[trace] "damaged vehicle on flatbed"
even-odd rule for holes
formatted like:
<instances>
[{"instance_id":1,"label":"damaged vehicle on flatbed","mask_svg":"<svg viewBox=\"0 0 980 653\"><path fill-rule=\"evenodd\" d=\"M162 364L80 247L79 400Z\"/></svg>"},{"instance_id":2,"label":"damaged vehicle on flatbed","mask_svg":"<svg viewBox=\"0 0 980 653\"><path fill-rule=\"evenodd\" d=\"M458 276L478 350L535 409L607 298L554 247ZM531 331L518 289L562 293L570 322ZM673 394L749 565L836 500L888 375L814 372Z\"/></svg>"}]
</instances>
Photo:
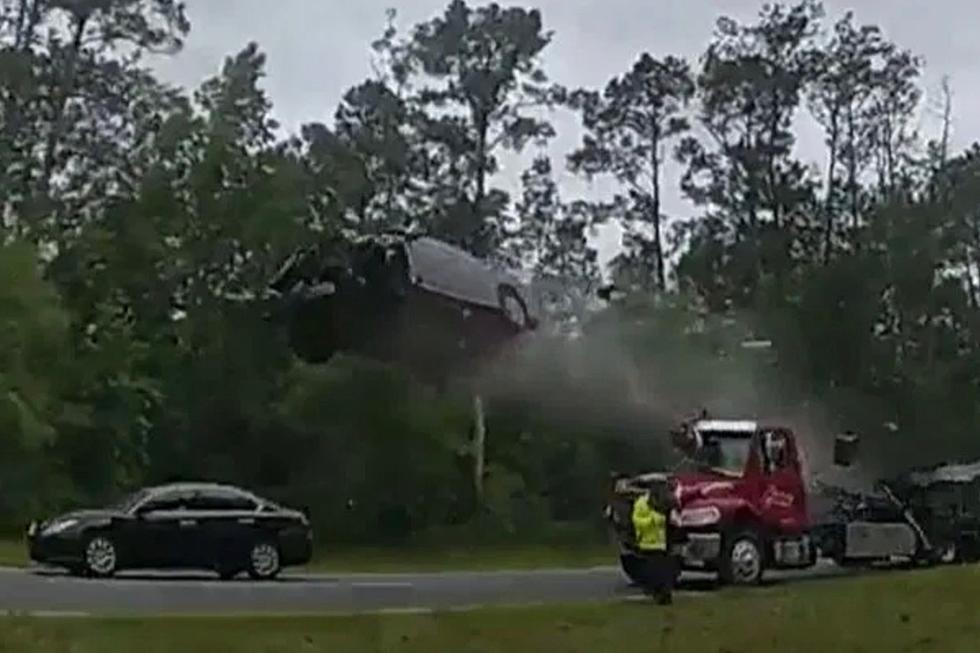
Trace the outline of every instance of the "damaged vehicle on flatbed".
<instances>
[{"instance_id":1,"label":"damaged vehicle on flatbed","mask_svg":"<svg viewBox=\"0 0 980 653\"><path fill-rule=\"evenodd\" d=\"M802 465L801 444L790 427L747 420L698 419L686 421L671 436L685 458L681 467L670 473L649 473L615 478L606 514L620 547L620 562L626 575L634 579L639 553L633 544L629 515L633 497L657 486L666 486L674 497L676 506L670 516L669 550L680 560L680 569L715 572L722 583L746 585L760 582L766 570L808 568L824 557L844 566L860 566L899 561L921 564L947 563L966 558L976 549L977 509L968 507L964 497L977 504L976 483L964 485L954 506L958 521L949 519L950 505L939 500L940 475L911 477L879 482L867 492L855 492L820 484L809 486ZM839 436L835 442L835 462L848 467L856 449L856 435Z\"/></svg>"},{"instance_id":2,"label":"damaged vehicle on flatbed","mask_svg":"<svg viewBox=\"0 0 980 653\"><path fill-rule=\"evenodd\" d=\"M498 268L450 244L428 236L393 232L379 235L334 238L296 252L284 265L270 285L271 295L279 302L275 313L287 326L291 346L300 358L313 363L326 362L339 352L353 352L383 361L400 363L419 373L442 374L494 354L518 334L535 329L539 321L537 305L530 290L516 275Z\"/></svg>"}]
</instances>

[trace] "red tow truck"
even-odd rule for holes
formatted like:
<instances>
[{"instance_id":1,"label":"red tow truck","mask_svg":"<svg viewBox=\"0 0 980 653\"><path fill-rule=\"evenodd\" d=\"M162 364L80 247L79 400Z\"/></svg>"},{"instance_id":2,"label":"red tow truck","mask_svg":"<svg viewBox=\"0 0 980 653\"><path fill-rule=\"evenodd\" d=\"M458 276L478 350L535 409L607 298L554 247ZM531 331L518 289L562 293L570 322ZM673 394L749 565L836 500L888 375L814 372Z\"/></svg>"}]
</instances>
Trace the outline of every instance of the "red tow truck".
<instances>
[{"instance_id":1,"label":"red tow truck","mask_svg":"<svg viewBox=\"0 0 980 653\"><path fill-rule=\"evenodd\" d=\"M639 493L665 484L676 501L670 517L669 546L681 562L679 569L715 572L723 583L746 585L760 582L766 569L798 569L813 566L821 556L847 566L902 560L921 562L947 561L949 553L949 540L923 529L920 518L884 483L877 484L871 492L858 494L817 484L808 487L802 463L801 446L792 428L749 420L710 419L705 416L684 422L672 435L673 444L685 455L681 467L669 473L648 473L615 477L605 514L617 537L623 571L633 579L638 552L634 549L630 515L632 499ZM848 467L856 450L857 436L838 436L834 445L834 463ZM822 512L811 505L823 502Z\"/></svg>"}]
</instances>

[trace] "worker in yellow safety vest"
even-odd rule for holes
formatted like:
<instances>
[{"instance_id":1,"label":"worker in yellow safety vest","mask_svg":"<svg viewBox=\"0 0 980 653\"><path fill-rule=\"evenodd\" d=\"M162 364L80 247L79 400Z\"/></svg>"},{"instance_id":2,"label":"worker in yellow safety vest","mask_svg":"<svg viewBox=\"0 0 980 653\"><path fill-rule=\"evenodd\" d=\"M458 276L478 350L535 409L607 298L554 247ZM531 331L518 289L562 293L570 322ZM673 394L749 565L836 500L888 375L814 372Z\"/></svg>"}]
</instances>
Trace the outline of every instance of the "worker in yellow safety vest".
<instances>
[{"instance_id":1,"label":"worker in yellow safety vest","mask_svg":"<svg viewBox=\"0 0 980 653\"><path fill-rule=\"evenodd\" d=\"M635 543L641 562L641 572L638 579L647 593L655 597L660 604L669 604L672 600L672 593L675 576L674 561L668 551L668 519L672 502L666 497L666 493L653 494L649 489L635 498L632 509L632 524L635 536Z\"/></svg>"}]
</instances>

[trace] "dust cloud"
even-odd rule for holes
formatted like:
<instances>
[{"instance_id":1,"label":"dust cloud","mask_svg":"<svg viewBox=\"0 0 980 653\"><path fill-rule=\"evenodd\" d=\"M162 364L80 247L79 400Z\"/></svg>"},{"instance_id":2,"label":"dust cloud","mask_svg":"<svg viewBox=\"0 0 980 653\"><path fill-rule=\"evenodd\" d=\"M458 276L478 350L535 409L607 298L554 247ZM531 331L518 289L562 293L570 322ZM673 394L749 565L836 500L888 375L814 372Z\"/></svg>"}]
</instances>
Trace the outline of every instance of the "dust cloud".
<instances>
[{"instance_id":1,"label":"dust cloud","mask_svg":"<svg viewBox=\"0 0 980 653\"><path fill-rule=\"evenodd\" d=\"M841 427L822 406L807 397L796 382L782 369L772 348L750 349L742 346L757 329L750 319L728 319L720 332L729 336L719 339L716 331L698 333L701 316L653 307L631 314L614 306L598 311L578 334L557 334L547 327L522 337L485 369L479 380L480 390L490 402L521 402L540 419L551 424L574 426L577 431L649 445L671 456L668 435L671 427L704 409L717 418L750 419L793 427L803 451L805 472L810 479L841 475L833 467L832 446L834 435Z\"/></svg>"}]
</instances>

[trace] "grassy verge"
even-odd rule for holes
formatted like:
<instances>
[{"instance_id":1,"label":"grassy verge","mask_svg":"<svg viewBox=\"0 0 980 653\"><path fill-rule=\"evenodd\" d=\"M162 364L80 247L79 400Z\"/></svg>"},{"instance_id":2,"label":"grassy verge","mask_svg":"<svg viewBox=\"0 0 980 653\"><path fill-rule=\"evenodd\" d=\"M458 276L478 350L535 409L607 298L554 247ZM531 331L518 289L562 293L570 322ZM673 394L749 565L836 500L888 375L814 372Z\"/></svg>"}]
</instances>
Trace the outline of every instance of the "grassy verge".
<instances>
[{"instance_id":1,"label":"grassy verge","mask_svg":"<svg viewBox=\"0 0 980 653\"><path fill-rule=\"evenodd\" d=\"M27 554L25 545L22 539L10 538L5 539L0 539L0 567L17 567L27 565Z\"/></svg>"},{"instance_id":2,"label":"grassy verge","mask_svg":"<svg viewBox=\"0 0 980 653\"><path fill-rule=\"evenodd\" d=\"M980 612L975 608L980 568L953 568L921 572L898 572L867 577L809 582L703 596L682 596L668 609L644 603L601 604L570 607L514 608L420 615L370 615L351 617L208 617L132 619L44 619L12 618L0 621L0 650L24 653L116 653L121 651L203 653L222 651L274 653L300 651L422 653L442 652L519 653L523 652L666 651L673 653L760 653L766 651L891 653L897 651L974 652L980 639Z\"/></svg>"},{"instance_id":3,"label":"grassy verge","mask_svg":"<svg viewBox=\"0 0 980 653\"><path fill-rule=\"evenodd\" d=\"M430 547L416 546L406 549L363 548L332 550L327 549L318 553L307 569L316 572L365 572L388 573L457 570L530 569L556 567L585 567L615 563L615 552L609 546L595 545L569 546L518 545L514 546L460 547ZM19 539L0 540L0 567L18 567L27 565L28 561L24 544Z\"/></svg>"}]
</instances>

